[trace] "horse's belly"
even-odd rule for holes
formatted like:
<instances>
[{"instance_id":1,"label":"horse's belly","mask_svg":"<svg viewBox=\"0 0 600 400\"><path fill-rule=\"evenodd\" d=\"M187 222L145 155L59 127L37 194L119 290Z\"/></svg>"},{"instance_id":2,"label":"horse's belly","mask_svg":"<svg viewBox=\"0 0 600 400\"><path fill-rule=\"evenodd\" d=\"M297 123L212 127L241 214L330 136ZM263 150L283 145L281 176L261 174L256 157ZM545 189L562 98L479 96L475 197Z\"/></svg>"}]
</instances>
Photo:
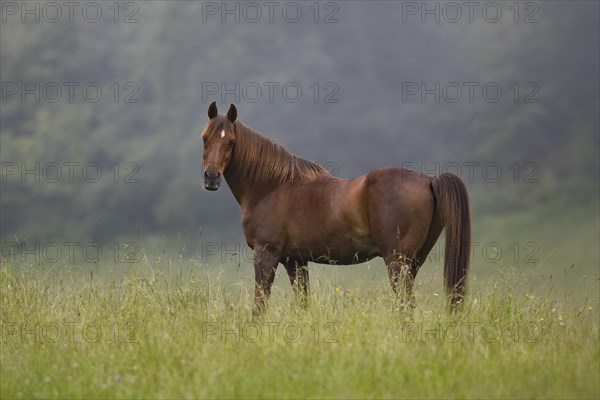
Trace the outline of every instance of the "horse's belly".
<instances>
[{"instance_id":1,"label":"horse's belly","mask_svg":"<svg viewBox=\"0 0 600 400\"><path fill-rule=\"evenodd\" d=\"M379 251L369 235L364 235L357 236L355 235L350 236L346 235L342 235L338 236L332 235L326 240L305 241L290 241L285 252L287 256L321 264L339 264L344 265L360 263L367 261L379 255Z\"/></svg>"},{"instance_id":2,"label":"horse's belly","mask_svg":"<svg viewBox=\"0 0 600 400\"><path fill-rule=\"evenodd\" d=\"M353 254L346 254L341 256L335 257L331 257L324 253L321 257L318 257L314 260L310 261L320 264L337 265L348 265L362 263L370 260L380 255L376 251L374 252L357 252Z\"/></svg>"}]
</instances>

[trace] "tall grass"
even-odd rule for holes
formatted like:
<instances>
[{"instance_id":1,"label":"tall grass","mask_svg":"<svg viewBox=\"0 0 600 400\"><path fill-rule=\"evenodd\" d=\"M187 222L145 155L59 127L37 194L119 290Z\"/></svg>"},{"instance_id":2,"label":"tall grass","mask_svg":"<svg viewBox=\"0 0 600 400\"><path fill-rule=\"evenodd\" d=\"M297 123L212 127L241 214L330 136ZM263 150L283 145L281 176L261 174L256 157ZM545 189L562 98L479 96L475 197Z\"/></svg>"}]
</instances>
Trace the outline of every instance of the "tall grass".
<instances>
[{"instance_id":1,"label":"tall grass","mask_svg":"<svg viewBox=\"0 0 600 400\"><path fill-rule=\"evenodd\" d=\"M461 313L446 314L441 294L435 291L440 273L423 272L417 294L419 305L413 314L401 311L386 281L362 279L352 286L344 285L333 275L312 274L312 297L308 309L298 308L288 287L278 280L266 316L251 318L252 280L229 282L221 270L211 270L192 261L154 263L146 260L122 273L99 274L103 265L87 268L68 267L48 269L4 261L0 270L1 352L1 398L465 398L599 398L600 355L597 310L598 294L591 291L587 300L556 293L550 284L530 289L523 277L510 272L480 280L473 276L470 296Z\"/></svg>"}]
</instances>

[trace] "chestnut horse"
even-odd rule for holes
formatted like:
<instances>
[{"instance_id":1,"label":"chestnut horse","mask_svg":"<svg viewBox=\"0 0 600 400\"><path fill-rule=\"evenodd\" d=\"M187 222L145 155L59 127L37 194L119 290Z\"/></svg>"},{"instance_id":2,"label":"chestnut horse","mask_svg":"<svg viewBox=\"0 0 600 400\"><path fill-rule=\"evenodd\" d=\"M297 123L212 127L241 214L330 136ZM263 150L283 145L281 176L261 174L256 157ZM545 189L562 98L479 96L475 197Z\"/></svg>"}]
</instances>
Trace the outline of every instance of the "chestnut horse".
<instances>
[{"instance_id":1,"label":"chestnut horse","mask_svg":"<svg viewBox=\"0 0 600 400\"><path fill-rule=\"evenodd\" d=\"M400 167L381 168L352 179L342 179L332 176L318 164L301 158L238 121L236 108L233 104L226 115L219 115L214 101L208 108L208 121L201 134L204 144L203 160L205 189L212 191L218 190L223 176L241 208L242 224L247 243L254 251L255 286L254 314L264 312L279 262L284 265L296 294L306 302L309 286L308 261L325 264L348 264L364 262L378 256L384 257L393 291L400 296L404 305L415 307L413 291L414 278L444 228L446 233L444 269L445 286L450 304L460 303L465 295L469 263L470 221L468 196L464 183L455 175L447 173L432 177Z\"/></svg>"}]
</instances>

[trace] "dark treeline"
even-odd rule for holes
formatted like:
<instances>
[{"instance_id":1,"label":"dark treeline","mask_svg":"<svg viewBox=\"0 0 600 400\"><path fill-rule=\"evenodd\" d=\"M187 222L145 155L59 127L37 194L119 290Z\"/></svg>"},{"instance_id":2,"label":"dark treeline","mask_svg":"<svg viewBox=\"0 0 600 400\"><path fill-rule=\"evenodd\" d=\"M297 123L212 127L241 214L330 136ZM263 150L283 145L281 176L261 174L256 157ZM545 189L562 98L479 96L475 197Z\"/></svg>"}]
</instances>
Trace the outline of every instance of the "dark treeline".
<instances>
[{"instance_id":1,"label":"dark treeline","mask_svg":"<svg viewBox=\"0 0 600 400\"><path fill-rule=\"evenodd\" d=\"M486 21L478 7L471 23L465 9L461 19L454 23L442 12L439 24L431 15L424 21L402 2L366 2L294 3L303 13L298 22L288 22L276 8L271 23L264 5L260 17L242 3L227 3L234 11L221 22L221 2L161 2L124 3L118 16L109 8L113 2L100 3L104 16L95 23L87 22L76 10L73 23L65 16L58 22L27 20L22 24L20 10L3 9L1 29L1 79L2 237L35 240L69 239L106 240L119 236L204 230L218 232L238 227L238 207L226 188L216 193L205 192L201 184L202 144L198 137L210 102L216 100L222 113L231 102L237 104L240 120L281 143L298 155L321 163L338 176L349 177L386 165L406 165L434 175L442 170L459 171L471 191L474 215L501 216L533 209L542 219L572 207L597 213L598 189L599 107L598 2L530 2L514 9L513 2L499 2L503 16L496 22Z\"/></svg>"}]
</instances>

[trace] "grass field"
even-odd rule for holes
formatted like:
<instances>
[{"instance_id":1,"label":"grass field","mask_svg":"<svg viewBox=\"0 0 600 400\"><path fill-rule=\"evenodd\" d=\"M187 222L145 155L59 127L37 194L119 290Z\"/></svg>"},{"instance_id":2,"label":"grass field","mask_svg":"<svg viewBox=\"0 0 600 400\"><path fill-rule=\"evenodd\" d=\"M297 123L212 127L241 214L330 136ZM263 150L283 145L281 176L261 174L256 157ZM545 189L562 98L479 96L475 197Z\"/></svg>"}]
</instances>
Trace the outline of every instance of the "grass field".
<instances>
[{"instance_id":1,"label":"grass field","mask_svg":"<svg viewBox=\"0 0 600 400\"><path fill-rule=\"evenodd\" d=\"M248 279L228 282L223 272L192 261L160 262L145 261L116 273L101 274L102 266L49 268L29 267L4 260L0 271L2 348L1 353L1 398L435 398L597 398L600 394L600 361L597 283L588 284L588 294L567 295L556 290L549 284L529 286L522 274L508 272L481 280L473 274L470 297L463 312L452 316L444 312L438 271L425 271L419 280L418 307L412 315L399 310L385 280L360 279L352 286L341 283L334 273L321 274L316 267L311 278L313 295L307 311L296 306L283 276L278 277L267 314L258 320L251 317L251 270L242 271Z\"/></svg>"}]
</instances>

